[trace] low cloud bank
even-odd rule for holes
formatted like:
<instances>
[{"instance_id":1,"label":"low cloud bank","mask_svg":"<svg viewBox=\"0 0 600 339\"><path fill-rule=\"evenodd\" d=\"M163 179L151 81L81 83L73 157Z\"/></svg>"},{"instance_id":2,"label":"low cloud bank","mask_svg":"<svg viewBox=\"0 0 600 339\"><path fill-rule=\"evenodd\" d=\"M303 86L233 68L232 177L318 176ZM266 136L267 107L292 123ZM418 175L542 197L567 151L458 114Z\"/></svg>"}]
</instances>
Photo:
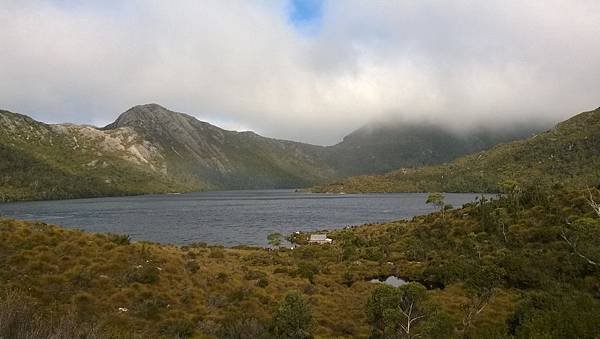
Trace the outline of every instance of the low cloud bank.
<instances>
[{"instance_id":1,"label":"low cloud bank","mask_svg":"<svg viewBox=\"0 0 600 339\"><path fill-rule=\"evenodd\" d=\"M109 1L1 1L0 16L4 28L0 32L0 102L3 108L30 114L43 121L106 124L132 105L153 102L232 129L251 129L268 136L332 145L351 130L374 119L428 120L457 129L482 125L494 126L528 122L543 123L561 120L577 112L599 106L598 85L600 78L600 24L600 2L592 0L498 1L323 1L318 24L310 30L299 29L289 19L291 3L264 1L183 1L169 2L155 0Z\"/></svg>"}]
</instances>

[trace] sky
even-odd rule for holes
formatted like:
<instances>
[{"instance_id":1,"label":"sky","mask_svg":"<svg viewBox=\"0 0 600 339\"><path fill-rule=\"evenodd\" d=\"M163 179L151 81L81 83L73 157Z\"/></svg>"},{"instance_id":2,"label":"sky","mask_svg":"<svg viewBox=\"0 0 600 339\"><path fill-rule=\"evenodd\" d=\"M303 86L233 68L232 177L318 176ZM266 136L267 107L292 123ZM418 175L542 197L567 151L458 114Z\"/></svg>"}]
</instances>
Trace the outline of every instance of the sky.
<instances>
[{"instance_id":1,"label":"sky","mask_svg":"<svg viewBox=\"0 0 600 339\"><path fill-rule=\"evenodd\" d=\"M594 0L418 0L227 0L87 0L0 0L0 108L22 113L48 123L71 122L101 126L112 122L120 113L137 104L156 103L228 129L256 131L262 135L326 145L333 144L353 130L372 121L430 121L458 130L480 126L504 126L534 122L556 122L600 105L600 1Z\"/></svg>"}]
</instances>

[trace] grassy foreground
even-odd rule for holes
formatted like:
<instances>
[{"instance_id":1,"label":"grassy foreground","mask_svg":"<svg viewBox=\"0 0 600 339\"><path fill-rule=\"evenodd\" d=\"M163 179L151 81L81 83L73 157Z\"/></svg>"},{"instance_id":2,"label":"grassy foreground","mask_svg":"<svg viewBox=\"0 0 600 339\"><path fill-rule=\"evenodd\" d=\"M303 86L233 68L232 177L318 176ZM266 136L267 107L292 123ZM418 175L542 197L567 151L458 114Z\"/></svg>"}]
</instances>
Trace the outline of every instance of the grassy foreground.
<instances>
[{"instance_id":1,"label":"grassy foreground","mask_svg":"<svg viewBox=\"0 0 600 339\"><path fill-rule=\"evenodd\" d=\"M592 200L600 201L600 192L535 189L516 189L500 199L473 203L458 209L391 223L363 226L332 232L333 245L299 247L295 249L225 248L197 244L183 247L130 241L124 236L88 233L45 224L0 219L0 337L87 337L140 338L157 337L238 338L301 337L276 331L275 326L286 309L282 301L290 291L298 292L308 311L306 332L316 337L406 337L399 326L403 319L396 306L385 302L396 293L368 280L393 274L418 283L409 285L424 293L416 301L424 316L414 322L410 336L441 338L463 337L470 338L595 338L600 331L600 212L593 209Z\"/></svg>"}]
</instances>

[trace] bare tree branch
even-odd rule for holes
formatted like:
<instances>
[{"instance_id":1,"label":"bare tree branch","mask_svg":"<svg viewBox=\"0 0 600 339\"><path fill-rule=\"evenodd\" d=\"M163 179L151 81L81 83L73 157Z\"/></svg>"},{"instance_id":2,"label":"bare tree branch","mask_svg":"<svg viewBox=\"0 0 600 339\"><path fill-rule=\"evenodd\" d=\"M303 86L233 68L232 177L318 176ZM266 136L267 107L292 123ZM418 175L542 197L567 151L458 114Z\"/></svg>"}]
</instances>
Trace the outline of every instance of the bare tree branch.
<instances>
[{"instance_id":1,"label":"bare tree branch","mask_svg":"<svg viewBox=\"0 0 600 339\"><path fill-rule=\"evenodd\" d=\"M586 261L587 263L592 265L595 266L600 266L600 264L592 260L577 250L577 239L569 239L565 232L564 227L561 233L561 237L570 247L575 254Z\"/></svg>"},{"instance_id":2,"label":"bare tree branch","mask_svg":"<svg viewBox=\"0 0 600 339\"><path fill-rule=\"evenodd\" d=\"M506 230L505 223L501 221L500 222L502 228L502 232L504 239L505 243L507 243L508 242Z\"/></svg>"},{"instance_id":3,"label":"bare tree branch","mask_svg":"<svg viewBox=\"0 0 600 339\"><path fill-rule=\"evenodd\" d=\"M593 195L592 190L588 188L589 197L586 199L588 203L592 208L597 215L599 218L600 216L600 203L595 202Z\"/></svg>"}]
</instances>

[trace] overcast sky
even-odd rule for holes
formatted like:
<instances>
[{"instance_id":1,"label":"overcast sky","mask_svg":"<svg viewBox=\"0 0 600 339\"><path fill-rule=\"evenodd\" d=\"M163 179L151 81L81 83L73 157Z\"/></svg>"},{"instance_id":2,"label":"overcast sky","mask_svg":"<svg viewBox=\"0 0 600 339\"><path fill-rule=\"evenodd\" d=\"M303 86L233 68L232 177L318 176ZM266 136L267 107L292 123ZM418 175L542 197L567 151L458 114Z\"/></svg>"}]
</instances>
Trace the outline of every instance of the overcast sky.
<instances>
[{"instance_id":1,"label":"overcast sky","mask_svg":"<svg viewBox=\"0 0 600 339\"><path fill-rule=\"evenodd\" d=\"M600 0L458 0L454 1L402 0L329 1L173 0L0 0L0 107L27 114L45 122L70 122L103 125L114 120L120 113L137 104L155 102L173 110L184 112L229 129L254 130L267 136L332 145L344 135L370 120L388 117L409 120L427 119L454 126L531 121L559 121L581 111L600 107Z\"/></svg>"}]
</instances>

